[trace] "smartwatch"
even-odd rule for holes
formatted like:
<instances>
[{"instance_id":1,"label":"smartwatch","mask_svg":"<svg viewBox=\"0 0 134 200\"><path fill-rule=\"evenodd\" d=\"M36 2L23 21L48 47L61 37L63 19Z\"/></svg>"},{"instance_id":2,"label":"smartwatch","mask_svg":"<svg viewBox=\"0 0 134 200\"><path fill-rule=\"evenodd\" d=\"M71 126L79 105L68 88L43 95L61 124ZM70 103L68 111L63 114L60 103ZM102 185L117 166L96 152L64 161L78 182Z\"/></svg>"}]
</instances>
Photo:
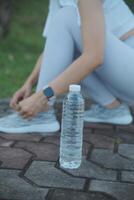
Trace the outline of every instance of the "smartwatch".
<instances>
[{"instance_id":1,"label":"smartwatch","mask_svg":"<svg viewBox=\"0 0 134 200\"><path fill-rule=\"evenodd\" d=\"M53 88L48 85L47 85L43 87L43 92L46 97L47 97L48 101L49 104L53 103L53 102L56 98L56 96L54 94L54 90L52 89Z\"/></svg>"}]
</instances>

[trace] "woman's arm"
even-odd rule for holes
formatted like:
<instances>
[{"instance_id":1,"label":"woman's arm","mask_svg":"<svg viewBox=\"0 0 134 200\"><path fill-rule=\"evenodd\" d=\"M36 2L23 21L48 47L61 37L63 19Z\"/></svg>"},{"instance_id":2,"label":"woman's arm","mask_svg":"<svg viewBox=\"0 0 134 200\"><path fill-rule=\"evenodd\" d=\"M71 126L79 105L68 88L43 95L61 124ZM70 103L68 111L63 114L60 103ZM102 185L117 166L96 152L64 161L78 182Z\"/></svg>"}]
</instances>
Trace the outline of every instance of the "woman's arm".
<instances>
[{"instance_id":1,"label":"woman's arm","mask_svg":"<svg viewBox=\"0 0 134 200\"><path fill-rule=\"evenodd\" d=\"M37 61L34 68L32 72L29 76L25 82L25 84L28 83L33 86L35 85L38 79L39 74L42 61L42 54L44 53L42 53L37 60Z\"/></svg>"},{"instance_id":2,"label":"woman's arm","mask_svg":"<svg viewBox=\"0 0 134 200\"><path fill-rule=\"evenodd\" d=\"M83 52L81 56L77 59L62 73L55 79L51 82L49 84L53 89L55 91L55 95L57 96L68 91L69 85L78 83L82 80L103 62L104 49L105 29L104 18L102 2L101 0L79 0L79 1L78 5L81 18L81 26L83 45Z\"/></svg>"}]
</instances>

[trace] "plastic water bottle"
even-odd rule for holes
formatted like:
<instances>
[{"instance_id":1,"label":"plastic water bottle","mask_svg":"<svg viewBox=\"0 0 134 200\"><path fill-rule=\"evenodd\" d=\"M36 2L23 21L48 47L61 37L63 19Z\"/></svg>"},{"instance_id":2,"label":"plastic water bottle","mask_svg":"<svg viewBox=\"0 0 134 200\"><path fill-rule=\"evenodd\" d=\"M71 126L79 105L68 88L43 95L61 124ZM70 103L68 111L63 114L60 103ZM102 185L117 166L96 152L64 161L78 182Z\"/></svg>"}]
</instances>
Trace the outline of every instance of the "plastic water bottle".
<instances>
[{"instance_id":1,"label":"plastic water bottle","mask_svg":"<svg viewBox=\"0 0 134 200\"><path fill-rule=\"evenodd\" d=\"M85 104L84 99L81 93L81 89L80 85L70 85L69 88L69 92L66 96L63 101L62 116L61 130L60 149L60 166L64 168L73 169L80 167L82 158L82 153L83 133L83 126L84 110Z\"/></svg>"}]
</instances>

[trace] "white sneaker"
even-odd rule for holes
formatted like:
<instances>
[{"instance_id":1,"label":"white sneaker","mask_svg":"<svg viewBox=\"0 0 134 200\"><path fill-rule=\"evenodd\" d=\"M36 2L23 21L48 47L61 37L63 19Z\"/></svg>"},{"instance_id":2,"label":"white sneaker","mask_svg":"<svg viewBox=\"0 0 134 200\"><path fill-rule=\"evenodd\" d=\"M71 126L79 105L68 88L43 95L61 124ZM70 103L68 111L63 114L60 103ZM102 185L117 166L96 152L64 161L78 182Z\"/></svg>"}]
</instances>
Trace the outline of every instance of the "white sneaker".
<instances>
[{"instance_id":1,"label":"white sneaker","mask_svg":"<svg viewBox=\"0 0 134 200\"><path fill-rule=\"evenodd\" d=\"M51 132L55 132L59 130L60 129L60 125L56 118L55 114L54 113L54 109L48 110L50 111L40 113L30 121L24 119L16 112L7 116L0 118L0 130L1 132L10 133L28 133L37 132L42 133Z\"/></svg>"},{"instance_id":2,"label":"white sneaker","mask_svg":"<svg viewBox=\"0 0 134 200\"><path fill-rule=\"evenodd\" d=\"M130 124L133 120L133 118L130 111L129 107L124 103L122 103L119 107L112 109L108 109L100 105L96 104L94 104L92 105L90 110L85 111L84 116L84 121L88 122L103 123L108 123L124 125Z\"/></svg>"}]
</instances>

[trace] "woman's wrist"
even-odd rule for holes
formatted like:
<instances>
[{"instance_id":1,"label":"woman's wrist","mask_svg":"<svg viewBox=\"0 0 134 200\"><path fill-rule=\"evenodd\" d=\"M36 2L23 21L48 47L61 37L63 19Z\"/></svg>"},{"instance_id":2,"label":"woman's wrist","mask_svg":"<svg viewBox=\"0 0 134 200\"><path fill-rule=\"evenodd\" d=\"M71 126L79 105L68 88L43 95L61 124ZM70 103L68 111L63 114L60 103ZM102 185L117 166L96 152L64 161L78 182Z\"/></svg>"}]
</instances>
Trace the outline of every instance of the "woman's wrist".
<instances>
[{"instance_id":1,"label":"woman's wrist","mask_svg":"<svg viewBox=\"0 0 134 200\"><path fill-rule=\"evenodd\" d=\"M23 88L27 87L32 89L33 87L32 83L30 81L26 81L23 85L22 87L25 87Z\"/></svg>"},{"instance_id":2,"label":"woman's wrist","mask_svg":"<svg viewBox=\"0 0 134 200\"><path fill-rule=\"evenodd\" d=\"M25 81L24 85L28 85L32 87L34 87L34 85L35 85L37 81L36 82L35 78L29 78Z\"/></svg>"}]
</instances>

